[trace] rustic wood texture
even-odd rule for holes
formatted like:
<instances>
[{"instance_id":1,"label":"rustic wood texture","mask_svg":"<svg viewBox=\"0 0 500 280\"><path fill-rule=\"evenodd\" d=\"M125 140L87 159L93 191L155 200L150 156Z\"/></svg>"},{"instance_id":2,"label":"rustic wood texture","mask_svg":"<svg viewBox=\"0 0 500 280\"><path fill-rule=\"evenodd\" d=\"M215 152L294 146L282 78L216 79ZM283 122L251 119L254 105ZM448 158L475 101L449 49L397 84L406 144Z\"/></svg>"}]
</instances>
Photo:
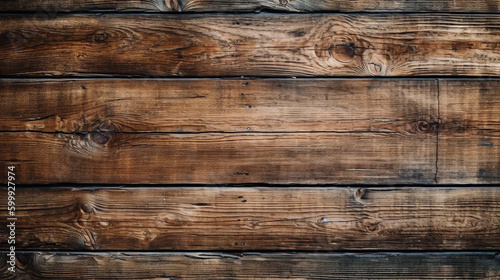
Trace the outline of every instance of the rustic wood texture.
<instances>
[{"instance_id":1,"label":"rustic wood texture","mask_svg":"<svg viewBox=\"0 0 500 280\"><path fill-rule=\"evenodd\" d=\"M319 254L252 253L236 255L232 254L212 253L95 253L88 254L68 253L35 252L20 254L19 271L16 276L7 271L5 253L0 254L0 276L4 279L112 279L261 279L409 279L498 279L500 275L499 257L493 253L403 253L343 254L339 253Z\"/></svg>"},{"instance_id":2,"label":"rustic wood texture","mask_svg":"<svg viewBox=\"0 0 500 280\"><path fill-rule=\"evenodd\" d=\"M295 15L285 14L231 15L113 15L68 15L44 18L17 15L0 17L0 75L28 77L43 76L160 76L164 77L277 76L283 77L298 76L420 76L439 75L500 76L500 15L435 14L349 15L329 14Z\"/></svg>"},{"instance_id":3,"label":"rustic wood texture","mask_svg":"<svg viewBox=\"0 0 500 280\"><path fill-rule=\"evenodd\" d=\"M401 11L410 12L434 11L441 12L500 12L500 2L496 0L414 0L410 1L400 0L301 0L294 1L282 0L176 0L169 1L157 0L142 1L138 0L60 0L56 2L48 0L1 0L0 5L0 11L35 11L49 15L60 12L77 11L130 11L153 12L242 12L270 10L293 12L321 12L330 11L353 12L382 12L386 11L395 12Z\"/></svg>"},{"instance_id":4,"label":"rustic wood texture","mask_svg":"<svg viewBox=\"0 0 500 280\"><path fill-rule=\"evenodd\" d=\"M0 80L0 102L10 105L0 112L0 130L7 132L34 132L57 133L55 138L49 134L3 133L11 144L0 148L10 155L1 161L5 164L21 164L21 182L28 183L113 183L116 177L119 183L143 183L140 178L147 178L147 182L172 183L377 183L432 183L432 172L436 175L436 183L470 183L493 184L500 182L498 131L500 122L498 93L500 80L479 80L419 79L415 80L371 79L313 79L225 80L191 79L171 80L11 80ZM51 156L47 158L36 142L50 146ZM121 174L136 168L144 177L128 176ZM275 163L270 170L260 166L259 161ZM111 176L103 176L110 170L116 169L124 171ZM104 169L94 176L95 162ZM310 168L300 169L303 162L314 163ZM384 172L374 182L373 172ZM434 158L437 138L439 156ZM211 162L221 165L212 171ZM167 154L173 154L176 159L174 164ZM373 160L362 159L367 152ZM195 170L205 173L192 177ZM148 155L155 155L152 162L148 160ZM231 170L237 161L238 170ZM271 153L276 158L266 159ZM308 177L306 172L316 170ZM403 148L391 149L390 145ZM211 133L202 136L195 133ZM162 169L161 175L154 173ZM438 168L432 167L432 160Z\"/></svg>"},{"instance_id":5,"label":"rustic wood texture","mask_svg":"<svg viewBox=\"0 0 500 280\"><path fill-rule=\"evenodd\" d=\"M500 80L487 81L440 80L440 114L442 130L439 134L438 181L442 183L465 184L500 184Z\"/></svg>"},{"instance_id":6,"label":"rustic wood texture","mask_svg":"<svg viewBox=\"0 0 500 280\"><path fill-rule=\"evenodd\" d=\"M192 250L302 250L500 250L500 188L494 188L338 188L325 186L309 188L218 187L104 188L18 188L16 195L17 210L16 237L18 250ZM0 247L6 250L8 230L4 227L0 232ZM0 198L6 202L6 191L1 191ZM2 211L0 219L6 220L7 211Z\"/></svg>"},{"instance_id":7,"label":"rustic wood texture","mask_svg":"<svg viewBox=\"0 0 500 280\"><path fill-rule=\"evenodd\" d=\"M349 183L381 184L386 183L433 184L435 180L436 136L434 132L422 131L413 134L393 133L253 133L226 134L220 133L186 134L116 134L103 131L84 134L51 134L32 132L17 133L13 132L0 133L0 155L0 166L5 169L9 165L16 165L16 182L20 184L66 183L141 184L196 184L245 183L300 183L304 184ZM6 176L1 181L6 182Z\"/></svg>"},{"instance_id":8,"label":"rustic wood texture","mask_svg":"<svg viewBox=\"0 0 500 280\"><path fill-rule=\"evenodd\" d=\"M326 79L228 80L186 79L176 80L0 80L0 103L9 105L0 111L0 131L86 132L111 129L115 132L135 133L140 132L287 132L384 132L414 134L420 131L432 130L437 124L437 85L435 80L348 80Z\"/></svg>"}]
</instances>

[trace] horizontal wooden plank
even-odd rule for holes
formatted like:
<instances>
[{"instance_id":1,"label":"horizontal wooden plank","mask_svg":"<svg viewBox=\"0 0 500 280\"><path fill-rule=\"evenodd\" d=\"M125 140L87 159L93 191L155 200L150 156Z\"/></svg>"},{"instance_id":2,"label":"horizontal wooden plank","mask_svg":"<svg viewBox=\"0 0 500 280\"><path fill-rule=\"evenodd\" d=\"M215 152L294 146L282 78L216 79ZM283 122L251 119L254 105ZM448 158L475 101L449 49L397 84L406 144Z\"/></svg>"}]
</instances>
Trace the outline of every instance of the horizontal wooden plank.
<instances>
[{"instance_id":1,"label":"horizontal wooden plank","mask_svg":"<svg viewBox=\"0 0 500 280\"><path fill-rule=\"evenodd\" d=\"M132 184L213 184L236 183L294 183L313 184L336 183L371 183L375 184L390 183L431 184L435 182L436 136L434 132L423 130L413 134L397 133L244 133L233 134L215 133L191 134L133 134L111 133L104 131L85 134L51 134L32 132L17 133L11 132L0 133L0 166L5 169L10 165L16 165L16 180L17 184L75 183ZM5 176L1 182L7 182Z\"/></svg>"},{"instance_id":2,"label":"horizontal wooden plank","mask_svg":"<svg viewBox=\"0 0 500 280\"><path fill-rule=\"evenodd\" d=\"M440 254L404 253L350 254L331 253L327 254L312 254L256 253L239 255L216 253L94 253L89 254L44 252L24 253L19 254L19 267L17 275L7 271L6 255L3 251L0 256L0 276L4 279L160 279L425 279L498 279L500 275L499 257L493 253L444 253Z\"/></svg>"},{"instance_id":3,"label":"horizontal wooden plank","mask_svg":"<svg viewBox=\"0 0 500 280\"><path fill-rule=\"evenodd\" d=\"M488 81L440 80L440 114L442 130L439 134L438 179L440 183L466 184L500 184L500 80Z\"/></svg>"},{"instance_id":4,"label":"horizontal wooden plank","mask_svg":"<svg viewBox=\"0 0 500 280\"><path fill-rule=\"evenodd\" d=\"M0 4L0 11L35 11L49 15L60 12L77 11L130 11L153 12L241 12L270 10L294 12L316 12L333 11L350 12L357 11L370 12L393 11L419 12L426 11L449 12L500 12L500 4L499 0L477 0L473 1L463 0L414 0L410 1L400 0L340 0L325 0L321 1L311 0L299 0L295 1L281 0L185 0L174 0L170 1L158 0L143 1L135 0L69 0L59 1L55 4L49 0L2 0Z\"/></svg>"},{"instance_id":5,"label":"horizontal wooden plank","mask_svg":"<svg viewBox=\"0 0 500 280\"><path fill-rule=\"evenodd\" d=\"M85 76L89 75L181 77L258 76L402 76L456 75L479 76L500 76L500 15L438 14L385 14L365 15L316 14L199 15L67 15L44 18L32 18L21 15L5 16L0 19L0 51L3 58L0 62L0 76Z\"/></svg>"},{"instance_id":6,"label":"horizontal wooden plank","mask_svg":"<svg viewBox=\"0 0 500 280\"><path fill-rule=\"evenodd\" d=\"M413 133L437 125L437 86L435 80L348 80L326 79L220 80L192 79L169 80L106 80L0 80L0 103L7 104L0 112L0 131L79 132L105 130L119 132L244 132L252 131L267 132L327 131L340 132L392 132Z\"/></svg>"},{"instance_id":7,"label":"horizontal wooden plank","mask_svg":"<svg viewBox=\"0 0 500 280\"><path fill-rule=\"evenodd\" d=\"M17 249L84 250L436 250L500 250L500 188L490 188L339 188L325 186L302 188L229 187L221 188L214 187L102 188L16 188L16 245ZM7 249L8 230L4 227L0 232L0 248ZM5 188L0 194L1 201L7 201ZM7 220L7 211L1 211L0 219Z\"/></svg>"}]
</instances>

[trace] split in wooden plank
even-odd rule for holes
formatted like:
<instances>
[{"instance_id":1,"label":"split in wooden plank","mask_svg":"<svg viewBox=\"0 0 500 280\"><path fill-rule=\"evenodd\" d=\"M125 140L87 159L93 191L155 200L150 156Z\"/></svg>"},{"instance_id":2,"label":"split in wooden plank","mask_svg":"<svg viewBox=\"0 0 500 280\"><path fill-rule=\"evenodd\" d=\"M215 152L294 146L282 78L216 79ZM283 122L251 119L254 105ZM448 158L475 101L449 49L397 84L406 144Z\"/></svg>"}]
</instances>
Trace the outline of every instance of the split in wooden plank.
<instances>
[{"instance_id":1,"label":"split in wooden plank","mask_svg":"<svg viewBox=\"0 0 500 280\"><path fill-rule=\"evenodd\" d=\"M182 133L189 132L387 132L412 134L423 132L437 132L437 84L435 79L403 80L357 79L353 80L327 79L210 80L206 79L152 80L126 80L107 79L103 80L0 80L0 104L7 104L0 112L0 131L35 131L64 133L102 131L119 133L156 132Z\"/></svg>"},{"instance_id":2,"label":"split in wooden plank","mask_svg":"<svg viewBox=\"0 0 500 280\"><path fill-rule=\"evenodd\" d=\"M101 131L85 134L51 134L35 132L0 132L1 167L16 165L16 182L20 184L76 183L131 184L223 184L227 183L324 184L348 184L352 183L373 184L435 184L436 136L434 132L424 131L413 134L372 132L360 133L246 133L227 134L215 133L189 134L113 134Z\"/></svg>"},{"instance_id":3,"label":"split in wooden plank","mask_svg":"<svg viewBox=\"0 0 500 280\"><path fill-rule=\"evenodd\" d=\"M462 80L440 80L440 95L439 93L441 128L439 133L438 182L442 183L465 184L500 184L500 80L480 80L476 81Z\"/></svg>"},{"instance_id":4,"label":"split in wooden plank","mask_svg":"<svg viewBox=\"0 0 500 280\"><path fill-rule=\"evenodd\" d=\"M500 15L485 14L480 16L465 14L404 14L380 15L354 14L350 15L330 14L317 14L197 15L137 15L110 14L106 15L65 15L52 18L27 18L22 15L5 16L0 19L0 76L42 77L47 76L147 76L163 77L278 76L282 77L343 76L427 76L433 75L500 76Z\"/></svg>"},{"instance_id":5,"label":"split in wooden plank","mask_svg":"<svg viewBox=\"0 0 500 280\"><path fill-rule=\"evenodd\" d=\"M16 248L24 250L46 249L51 250L241 250L406 250L500 250L500 188L440 188L436 187L400 188L339 188L328 186L303 188L299 187L281 188L249 187L166 187L142 188L137 186L125 188L43 188L18 188L16 194ZM0 247L6 250L8 233L6 228L2 228ZM2 191L0 197L5 202L7 191ZM6 220L7 211L3 211L0 218Z\"/></svg>"},{"instance_id":6,"label":"split in wooden plank","mask_svg":"<svg viewBox=\"0 0 500 280\"><path fill-rule=\"evenodd\" d=\"M214 252L198 253L125 253L121 252L103 253L65 253L43 252L20 253L18 264L19 268L16 274L7 271L6 252L0 252L0 276L4 279L32 280L41 279L158 279L302 279L447 279L498 279L500 275L499 257L494 253L469 252L459 253L383 253L367 254L345 253L312 254L298 253L294 254L276 253L227 254Z\"/></svg>"},{"instance_id":7,"label":"split in wooden plank","mask_svg":"<svg viewBox=\"0 0 500 280\"><path fill-rule=\"evenodd\" d=\"M153 12L259 12L265 10L295 12L329 12L333 11L348 12L421 12L425 11L442 12L490 12L495 13L500 11L500 1L496 0L414 0L410 1L400 0L298 0L291 1L285 0L176 0L169 1L161 0L142 1L138 0L66 0L55 3L50 0L1 0L0 5L0 12L8 12L12 11L21 12L35 11L40 13L39 17L45 15L51 16L60 12L79 11L130 11Z\"/></svg>"}]
</instances>

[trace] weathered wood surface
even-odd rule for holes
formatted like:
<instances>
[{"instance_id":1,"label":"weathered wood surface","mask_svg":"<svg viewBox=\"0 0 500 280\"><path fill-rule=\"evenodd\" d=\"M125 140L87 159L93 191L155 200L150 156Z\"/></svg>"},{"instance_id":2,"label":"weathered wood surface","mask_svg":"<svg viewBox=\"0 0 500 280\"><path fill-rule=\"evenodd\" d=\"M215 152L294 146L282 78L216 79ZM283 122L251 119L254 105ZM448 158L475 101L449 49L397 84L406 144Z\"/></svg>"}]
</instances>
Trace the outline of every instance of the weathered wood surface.
<instances>
[{"instance_id":1,"label":"weathered wood surface","mask_svg":"<svg viewBox=\"0 0 500 280\"><path fill-rule=\"evenodd\" d=\"M200 253L95 253L87 254L42 252L24 253L19 256L19 270L16 276L6 270L5 252L0 253L0 276L4 279L110 279L278 279L418 279L498 279L500 275L499 257L493 253L387 253L364 254L346 253L311 254L299 253L295 254L277 253L252 253L235 255L212 252Z\"/></svg>"},{"instance_id":2,"label":"weathered wood surface","mask_svg":"<svg viewBox=\"0 0 500 280\"><path fill-rule=\"evenodd\" d=\"M425 130L430 130L437 125L437 84L435 80L349 80L325 79L228 80L186 79L176 80L0 80L0 104L8 104L0 112L0 131L86 132L112 128L114 132L249 132L387 132L413 134Z\"/></svg>"},{"instance_id":3,"label":"weathered wood surface","mask_svg":"<svg viewBox=\"0 0 500 280\"><path fill-rule=\"evenodd\" d=\"M441 128L439 134L438 181L442 183L465 184L500 184L500 80L490 81L440 80L440 107Z\"/></svg>"},{"instance_id":4,"label":"weathered wood surface","mask_svg":"<svg viewBox=\"0 0 500 280\"><path fill-rule=\"evenodd\" d=\"M386 14L366 15L312 14L205 15L113 15L67 15L50 18L33 18L22 15L5 16L0 19L0 75L30 77L39 76L160 76L164 77L271 76L289 77L296 76L423 76L437 75L500 76L500 15L436 14Z\"/></svg>"},{"instance_id":5,"label":"weathered wood surface","mask_svg":"<svg viewBox=\"0 0 500 280\"><path fill-rule=\"evenodd\" d=\"M84 134L50 134L34 132L0 132L0 166L5 169L9 165L16 165L16 182L20 184L71 183L135 184L174 184L275 183L286 184L290 183L313 184L336 183L354 183L377 184L388 183L431 184L435 183L436 136L434 132L422 131L413 134L393 133L244 133L232 134L214 133L192 134L114 134L106 131ZM6 176L1 181L6 182Z\"/></svg>"},{"instance_id":6,"label":"weathered wood surface","mask_svg":"<svg viewBox=\"0 0 500 280\"><path fill-rule=\"evenodd\" d=\"M500 188L486 188L339 188L324 186L311 188L218 187L104 188L18 188L16 194L16 236L18 249L29 250L47 249L52 250L273 250L500 250ZM7 249L7 227L0 230L0 248ZM6 220L7 211L1 211L0 219ZM1 191L0 198L6 202L6 191Z\"/></svg>"},{"instance_id":7,"label":"weathered wood surface","mask_svg":"<svg viewBox=\"0 0 500 280\"><path fill-rule=\"evenodd\" d=\"M327 11L354 12L358 11L367 12L382 12L386 11L395 12L401 11L410 12L435 11L440 12L500 12L500 2L496 0L414 0L410 1L400 0L301 0L294 1L282 0L176 0L169 1L157 0L142 1L138 0L67 0L54 2L50 0L1 0L0 5L0 11L35 11L49 15L60 12L77 11L130 11L153 12L241 12L269 10L292 12L323 12Z\"/></svg>"},{"instance_id":8,"label":"weathered wood surface","mask_svg":"<svg viewBox=\"0 0 500 280\"><path fill-rule=\"evenodd\" d=\"M110 177L103 175L117 166L122 171L135 169L152 183L158 178L160 183L347 183L373 183L373 172L383 172L377 180L390 183L431 183L432 173L437 173L436 183L471 183L492 184L500 182L500 155L498 137L500 119L499 80L478 80L420 79L416 80L328 79L214 80L198 79L176 80L15 80L0 80L0 101L8 106L0 112L0 130L5 132L38 131L49 133L60 132L56 136L20 133L3 134L7 145L0 147L5 153L4 164L20 164L22 170L21 181L27 183L53 183L64 182L113 183L113 177L120 180L116 183L145 182L118 173ZM314 162L314 175L307 175L301 168L303 162ZM197 165L204 174L193 179L190 165ZM47 158L37 142L50 147L51 156ZM275 163L271 169L261 167L259 161ZM439 126L439 157L434 153ZM104 170L93 176L94 162ZM140 155L141 150L154 157L152 162ZM216 161L222 166L213 171L208 164ZM175 159L157 154L166 151L175 155ZM244 169L231 170L235 161ZM287 172L299 172L286 181ZM171 179L177 171L182 171L184 175ZM115 163L127 158L128 164ZM363 159L367 151L372 160ZM437 172L431 165L433 160L438 167ZM390 144L403 148L391 149ZM217 178L216 182L202 180ZM88 166L79 162L93 162ZM162 169L161 176L154 173ZM195 135L200 132L212 134Z\"/></svg>"}]
</instances>

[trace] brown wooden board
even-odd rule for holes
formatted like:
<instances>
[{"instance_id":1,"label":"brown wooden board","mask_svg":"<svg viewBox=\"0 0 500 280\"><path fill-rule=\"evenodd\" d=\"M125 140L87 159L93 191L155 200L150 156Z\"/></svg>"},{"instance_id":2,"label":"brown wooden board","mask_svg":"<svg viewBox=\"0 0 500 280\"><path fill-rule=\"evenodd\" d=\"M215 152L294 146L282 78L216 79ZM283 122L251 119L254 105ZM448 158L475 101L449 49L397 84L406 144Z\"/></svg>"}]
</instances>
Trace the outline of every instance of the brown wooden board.
<instances>
[{"instance_id":1,"label":"brown wooden board","mask_svg":"<svg viewBox=\"0 0 500 280\"><path fill-rule=\"evenodd\" d=\"M413 134L391 133L251 133L228 134L220 133L186 134L110 134L106 132L83 134L51 134L32 132L0 132L0 155L0 165L4 171L10 165L16 166L16 180L17 184L76 183L130 184L198 184L257 183L303 184L348 183L380 184L384 183L435 184L436 134L424 131ZM6 182L8 177L3 177L1 182Z\"/></svg>"},{"instance_id":2,"label":"brown wooden board","mask_svg":"<svg viewBox=\"0 0 500 280\"><path fill-rule=\"evenodd\" d=\"M166 80L107 80L0 80L0 103L6 104L0 112L0 131L83 132L103 130L128 133L149 132L281 132L385 132L412 134L429 129L437 124L437 81L432 79L400 80L293 79L237 80L188 79Z\"/></svg>"},{"instance_id":3,"label":"brown wooden board","mask_svg":"<svg viewBox=\"0 0 500 280\"><path fill-rule=\"evenodd\" d=\"M440 80L440 104L441 132L439 133L438 178L439 183L467 184L500 184L500 80L488 81Z\"/></svg>"},{"instance_id":4,"label":"brown wooden board","mask_svg":"<svg viewBox=\"0 0 500 280\"><path fill-rule=\"evenodd\" d=\"M17 181L22 184L43 183L163 183L167 184L188 183L376 183L435 183L437 104L436 81L432 80L244 80L190 80L45 80L24 81L4 80L0 82L1 101L10 105L0 113L1 126L0 141L3 166L16 165Z\"/></svg>"},{"instance_id":5,"label":"brown wooden board","mask_svg":"<svg viewBox=\"0 0 500 280\"><path fill-rule=\"evenodd\" d=\"M500 76L500 15L485 14L480 16L467 14L354 14L350 15L334 14L307 14L205 15L130 15L104 14L100 15L65 15L43 18L22 15L4 16L0 18L0 76L40 77L47 76L154 76L163 77L278 76L282 77L343 76L427 76L433 75Z\"/></svg>"},{"instance_id":6,"label":"brown wooden board","mask_svg":"<svg viewBox=\"0 0 500 280\"><path fill-rule=\"evenodd\" d=\"M258 253L237 255L212 252L200 253L93 253L89 254L41 252L25 253L19 255L19 274L14 275L7 271L5 252L0 255L0 278L7 279L31 280L36 279L198 279L327 279L471 279L498 279L500 274L499 256L492 253L393 253L359 254L352 253L308 254Z\"/></svg>"},{"instance_id":7,"label":"brown wooden board","mask_svg":"<svg viewBox=\"0 0 500 280\"><path fill-rule=\"evenodd\" d=\"M0 11L34 11L39 12L40 16L69 11L130 11L153 12L243 12L268 10L273 11L300 12L319 12L332 11L351 12L355 11L370 12L382 12L386 11L395 12L401 11L412 12L432 11L437 12L500 12L500 2L496 0L414 0L410 1L400 0L314 0L217 0L173 0L169 1L159 0L142 1L138 0L60 0L56 2L48 0L1 0L0 5Z\"/></svg>"},{"instance_id":8,"label":"brown wooden board","mask_svg":"<svg viewBox=\"0 0 500 280\"><path fill-rule=\"evenodd\" d=\"M16 194L16 249L24 250L167 250L346 250L500 250L500 189L495 187L483 188L443 188L437 187L421 188L382 188L296 187L167 187L145 188L134 186L126 188L95 187L91 188L18 188ZM0 248L7 249L8 230L4 226L0 231ZM7 190L1 190L0 195L1 201L6 201ZM7 220L7 211L1 211L0 220Z\"/></svg>"}]
</instances>

